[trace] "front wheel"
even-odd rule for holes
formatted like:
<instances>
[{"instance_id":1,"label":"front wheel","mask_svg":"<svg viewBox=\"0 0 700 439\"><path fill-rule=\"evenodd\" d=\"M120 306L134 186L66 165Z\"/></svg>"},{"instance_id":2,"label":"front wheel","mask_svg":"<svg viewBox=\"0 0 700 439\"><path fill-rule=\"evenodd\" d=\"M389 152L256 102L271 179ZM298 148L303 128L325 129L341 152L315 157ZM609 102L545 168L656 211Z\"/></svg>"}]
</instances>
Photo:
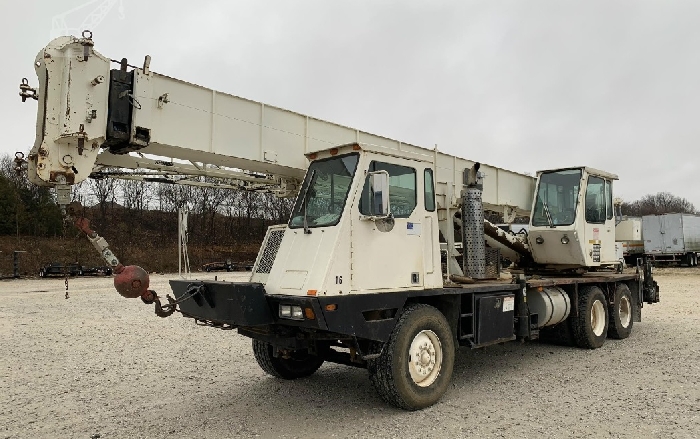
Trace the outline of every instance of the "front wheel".
<instances>
[{"instance_id":1,"label":"front wheel","mask_svg":"<svg viewBox=\"0 0 700 439\"><path fill-rule=\"evenodd\" d=\"M588 286L583 288L579 291L578 304L578 314L572 318L571 327L574 340L577 346L584 348L593 349L601 347L605 341L608 329L608 309L605 296L600 288L596 286Z\"/></svg>"},{"instance_id":2,"label":"front wheel","mask_svg":"<svg viewBox=\"0 0 700 439\"><path fill-rule=\"evenodd\" d=\"M315 355L310 354L306 351L294 351L286 358L280 355L275 358L272 344L253 339L252 345L255 358L260 367L267 373L276 377L289 380L310 376L318 370L325 360Z\"/></svg>"},{"instance_id":3,"label":"front wheel","mask_svg":"<svg viewBox=\"0 0 700 439\"><path fill-rule=\"evenodd\" d=\"M379 357L368 362L368 370L371 382L380 395L386 402L406 410L415 410L427 407L438 401L447 390L452 374L455 358L454 338L449 325L443 314L434 307L416 303L406 308L399 319L389 339L384 346Z\"/></svg>"}]
</instances>

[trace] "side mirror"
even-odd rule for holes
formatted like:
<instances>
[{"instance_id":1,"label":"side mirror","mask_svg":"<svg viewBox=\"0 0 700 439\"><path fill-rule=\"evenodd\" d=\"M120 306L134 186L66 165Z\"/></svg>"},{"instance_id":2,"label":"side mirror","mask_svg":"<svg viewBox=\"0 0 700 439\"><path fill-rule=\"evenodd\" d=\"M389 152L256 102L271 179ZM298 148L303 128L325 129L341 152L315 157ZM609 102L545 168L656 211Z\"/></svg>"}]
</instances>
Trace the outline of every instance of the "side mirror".
<instances>
[{"instance_id":1,"label":"side mirror","mask_svg":"<svg viewBox=\"0 0 700 439\"><path fill-rule=\"evenodd\" d=\"M370 214L371 216L381 218L390 216L389 186L389 175L387 171L377 171L369 173Z\"/></svg>"}]
</instances>

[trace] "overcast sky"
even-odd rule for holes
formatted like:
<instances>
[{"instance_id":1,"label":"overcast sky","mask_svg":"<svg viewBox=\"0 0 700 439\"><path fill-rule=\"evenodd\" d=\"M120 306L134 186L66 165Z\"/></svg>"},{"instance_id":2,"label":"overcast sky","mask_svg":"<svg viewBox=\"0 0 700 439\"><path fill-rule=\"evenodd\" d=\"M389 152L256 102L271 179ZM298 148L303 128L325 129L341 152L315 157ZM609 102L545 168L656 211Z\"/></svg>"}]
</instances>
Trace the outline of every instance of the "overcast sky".
<instances>
[{"instance_id":1,"label":"overcast sky","mask_svg":"<svg viewBox=\"0 0 700 439\"><path fill-rule=\"evenodd\" d=\"M126 56L133 64L141 64L145 54L152 55L152 70L223 91L429 148L436 144L443 152L530 174L540 169L586 165L619 174L614 193L630 202L647 193L667 191L690 200L700 209L698 142L700 129L700 1L652 0L451 1L215 0L161 1L119 0L93 29L96 50L116 60ZM0 115L5 128L0 154L29 149L34 141L36 102L21 103L18 86L22 76L37 84L32 64L37 52L50 41L53 17L89 2L82 0L21 1L1 0L0 21L5 47L0 79ZM67 28L78 28L101 0L64 17Z\"/></svg>"}]
</instances>

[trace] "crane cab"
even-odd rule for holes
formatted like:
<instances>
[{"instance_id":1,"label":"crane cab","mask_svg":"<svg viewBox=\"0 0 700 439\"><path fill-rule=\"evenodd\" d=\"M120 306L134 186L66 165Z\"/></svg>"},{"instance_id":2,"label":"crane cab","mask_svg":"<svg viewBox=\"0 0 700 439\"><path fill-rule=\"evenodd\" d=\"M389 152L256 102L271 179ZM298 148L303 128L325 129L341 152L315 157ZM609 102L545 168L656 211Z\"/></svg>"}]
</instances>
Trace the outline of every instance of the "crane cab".
<instances>
[{"instance_id":1,"label":"crane cab","mask_svg":"<svg viewBox=\"0 0 700 439\"><path fill-rule=\"evenodd\" d=\"M586 167L578 167L541 171L537 175L537 187L534 196L528 241L534 261L539 264L548 265L556 265L560 268L591 267L614 265L618 263L615 253L615 225L612 190L613 181L619 179L616 175Z\"/></svg>"},{"instance_id":2,"label":"crane cab","mask_svg":"<svg viewBox=\"0 0 700 439\"><path fill-rule=\"evenodd\" d=\"M272 294L321 296L421 289L443 287L438 240L437 215L432 157L428 155L392 154L375 145L349 144L310 154L311 161L266 282L266 291Z\"/></svg>"}]
</instances>

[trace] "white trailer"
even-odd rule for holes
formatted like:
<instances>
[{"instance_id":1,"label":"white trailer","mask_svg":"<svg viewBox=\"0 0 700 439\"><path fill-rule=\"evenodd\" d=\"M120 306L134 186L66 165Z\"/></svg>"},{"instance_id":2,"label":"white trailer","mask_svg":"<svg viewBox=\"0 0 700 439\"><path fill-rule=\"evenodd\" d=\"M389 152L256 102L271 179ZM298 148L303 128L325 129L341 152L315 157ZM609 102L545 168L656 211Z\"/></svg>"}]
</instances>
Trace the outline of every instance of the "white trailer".
<instances>
[{"instance_id":1,"label":"white trailer","mask_svg":"<svg viewBox=\"0 0 700 439\"><path fill-rule=\"evenodd\" d=\"M647 258L655 262L662 263L676 262L692 267L698 265L698 253L700 253L700 216L691 214L674 213L659 215L647 215L642 218L643 222L644 253Z\"/></svg>"}]
</instances>

